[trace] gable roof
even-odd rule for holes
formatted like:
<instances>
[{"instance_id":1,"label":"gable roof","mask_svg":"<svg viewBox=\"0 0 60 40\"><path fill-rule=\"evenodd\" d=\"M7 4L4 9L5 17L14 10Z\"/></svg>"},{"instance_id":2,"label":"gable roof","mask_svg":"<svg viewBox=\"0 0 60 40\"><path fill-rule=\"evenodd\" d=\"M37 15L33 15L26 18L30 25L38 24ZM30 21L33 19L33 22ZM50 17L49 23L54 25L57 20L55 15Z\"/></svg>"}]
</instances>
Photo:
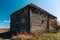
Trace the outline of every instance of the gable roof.
<instances>
[{"instance_id":1,"label":"gable roof","mask_svg":"<svg viewBox=\"0 0 60 40\"><path fill-rule=\"evenodd\" d=\"M20 9L15 12L10 15L12 15L16 14L18 12L22 12L23 10L28 8L31 7L38 9L43 12L44 12L49 15L54 17L57 18L57 17L53 15L39 7L31 3L32 4L29 4L21 9Z\"/></svg>"}]
</instances>

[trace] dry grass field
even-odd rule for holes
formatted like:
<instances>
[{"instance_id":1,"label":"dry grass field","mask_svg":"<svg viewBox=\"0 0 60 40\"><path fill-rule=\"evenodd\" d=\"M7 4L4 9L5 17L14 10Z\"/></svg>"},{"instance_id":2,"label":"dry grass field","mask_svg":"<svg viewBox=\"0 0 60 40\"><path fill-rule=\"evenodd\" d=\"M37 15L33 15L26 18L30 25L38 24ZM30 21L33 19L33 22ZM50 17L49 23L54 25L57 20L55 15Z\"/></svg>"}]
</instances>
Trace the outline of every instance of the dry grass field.
<instances>
[{"instance_id":1,"label":"dry grass field","mask_svg":"<svg viewBox=\"0 0 60 40\"><path fill-rule=\"evenodd\" d=\"M9 28L2 28L4 29L0 29L0 33L8 32L9 30Z\"/></svg>"},{"instance_id":2,"label":"dry grass field","mask_svg":"<svg viewBox=\"0 0 60 40\"><path fill-rule=\"evenodd\" d=\"M11 40L60 40L60 31L56 33L45 33L41 34L31 35L25 34L27 35L21 35L21 34L17 36L13 36ZM4 40L2 39L0 38L0 40Z\"/></svg>"},{"instance_id":3,"label":"dry grass field","mask_svg":"<svg viewBox=\"0 0 60 40\"><path fill-rule=\"evenodd\" d=\"M16 39L21 40L60 40L60 31L56 33L47 33L39 34L33 35L35 34L31 35L26 35L28 36L24 35L20 35L16 37L15 35L13 38L13 40L18 40Z\"/></svg>"}]
</instances>

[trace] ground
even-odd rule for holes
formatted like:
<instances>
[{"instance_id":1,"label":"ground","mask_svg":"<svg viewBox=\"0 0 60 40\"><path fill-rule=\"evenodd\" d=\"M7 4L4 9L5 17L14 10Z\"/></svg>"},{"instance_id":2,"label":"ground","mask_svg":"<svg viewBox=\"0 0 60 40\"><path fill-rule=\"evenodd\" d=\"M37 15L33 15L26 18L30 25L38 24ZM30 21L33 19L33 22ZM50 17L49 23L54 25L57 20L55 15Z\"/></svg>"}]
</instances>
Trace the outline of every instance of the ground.
<instances>
[{"instance_id":1,"label":"ground","mask_svg":"<svg viewBox=\"0 0 60 40\"><path fill-rule=\"evenodd\" d=\"M43 34L37 34L35 35L34 34L32 35L31 33L29 36L28 34L24 34L22 35L21 33L20 36L14 36L12 37L14 40L17 40L17 39L20 40L21 38L22 40L60 40L60 31L56 33L43 33ZM4 40L0 38L0 40ZM27 35L27 36L26 36Z\"/></svg>"}]
</instances>

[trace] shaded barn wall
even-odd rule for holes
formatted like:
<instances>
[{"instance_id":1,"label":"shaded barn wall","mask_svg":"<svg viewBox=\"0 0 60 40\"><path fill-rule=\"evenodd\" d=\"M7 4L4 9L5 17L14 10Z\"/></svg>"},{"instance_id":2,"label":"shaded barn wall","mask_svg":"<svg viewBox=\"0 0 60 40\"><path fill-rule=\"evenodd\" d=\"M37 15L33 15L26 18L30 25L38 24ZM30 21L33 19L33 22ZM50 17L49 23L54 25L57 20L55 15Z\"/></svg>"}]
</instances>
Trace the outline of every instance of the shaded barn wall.
<instances>
[{"instance_id":1,"label":"shaded barn wall","mask_svg":"<svg viewBox=\"0 0 60 40\"><path fill-rule=\"evenodd\" d=\"M19 33L17 32L25 32L25 31L29 32L30 31L29 22L29 14L27 13L29 13L27 9L21 12L19 10L18 12L11 16L11 29L10 27L11 31Z\"/></svg>"},{"instance_id":2,"label":"shaded barn wall","mask_svg":"<svg viewBox=\"0 0 60 40\"><path fill-rule=\"evenodd\" d=\"M55 18L51 16L50 15L49 22L49 31L53 31L52 32L56 30L57 28L57 18Z\"/></svg>"},{"instance_id":3,"label":"shaded barn wall","mask_svg":"<svg viewBox=\"0 0 60 40\"><path fill-rule=\"evenodd\" d=\"M47 27L47 15L43 13L38 14L40 13L36 13L31 10L30 11L30 26L31 24L30 28L31 26L30 31L32 32L41 31L45 31Z\"/></svg>"}]
</instances>

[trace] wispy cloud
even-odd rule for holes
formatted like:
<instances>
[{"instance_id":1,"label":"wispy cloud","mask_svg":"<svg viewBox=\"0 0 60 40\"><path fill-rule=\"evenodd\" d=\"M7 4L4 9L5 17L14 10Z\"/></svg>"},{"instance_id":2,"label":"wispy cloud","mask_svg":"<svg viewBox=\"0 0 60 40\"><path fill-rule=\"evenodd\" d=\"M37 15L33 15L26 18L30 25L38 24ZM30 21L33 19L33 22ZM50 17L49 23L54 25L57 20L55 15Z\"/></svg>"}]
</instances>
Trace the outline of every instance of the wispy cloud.
<instances>
[{"instance_id":1,"label":"wispy cloud","mask_svg":"<svg viewBox=\"0 0 60 40\"><path fill-rule=\"evenodd\" d=\"M9 23L10 23L10 20L5 20L2 22Z\"/></svg>"},{"instance_id":2,"label":"wispy cloud","mask_svg":"<svg viewBox=\"0 0 60 40\"><path fill-rule=\"evenodd\" d=\"M10 26L10 20L2 20L4 21L0 21L0 28L9 28Z\"/></svg>"}]
</instances>

